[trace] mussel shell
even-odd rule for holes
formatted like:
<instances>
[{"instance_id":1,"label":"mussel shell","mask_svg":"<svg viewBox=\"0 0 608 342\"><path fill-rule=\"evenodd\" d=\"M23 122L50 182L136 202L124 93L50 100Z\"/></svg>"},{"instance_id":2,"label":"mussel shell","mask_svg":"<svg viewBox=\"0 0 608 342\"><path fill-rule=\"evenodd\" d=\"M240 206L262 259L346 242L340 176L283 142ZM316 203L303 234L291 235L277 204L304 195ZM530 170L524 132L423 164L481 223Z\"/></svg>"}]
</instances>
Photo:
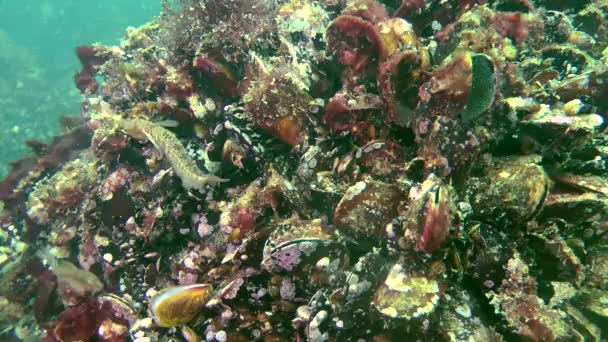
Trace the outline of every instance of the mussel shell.
<instances>
[{"instance_id":1,"label":"mussel shell","mask_svg":"<svg viewBox=\"0 0 608 342\"><path fill-rule=\"evenodd\" d=\"M379 254L378 253L370 252L361 257L348 273L345 280L346 282L344 290L346 299L350 302L354 301L359 298L367 298L380 281L382 275L388 270L387 259Z\"/></svg>"},{"instance_id":2,"label":"mussel shell","mask_svg":"<svg viewBox=\"0 0 608 342\"><path fill-rule=\"evenodd\" d=\"M434 177L430 177L420 186L421 194L413 200L405 214L404 235L399 244L403 249L414 249L428 254L432 253L441 247L445 243L451 228L453 215L455 211L453 207L453 190L449 185Z\"/></svg>"},{"instance_id":3,"label":"mussel shell","mask_svg":"<svg viewBox=\"0 0 608 342\"><path fill-rule=\"evenodd\" d=\"M290 221L281 223L271 234L264 247L262 264L268 271L276 273L285 272L291 272L297 270L311 270L319 261L323 259L328 261L327 269L330 271L341 269L348 263L348 258L346 252L337 242L333 240L331 230L318 220L306 221L292 220Z\"/></svg>"},{"instance_id":4,"label":"mussel shell","mask_svg":"<svg viewBox=\"0 0 608 342\"><path fill-rule=\"evenodd\" d=\"M372 304L380 313L390 318L411 319L423 316L432 312L438 304L440 297L440 286L438 281L430 278L424 274L412 270L410 266L399 263L395 263L391 268L384 282L376 289Z\"/></svg>"},{"instance_id":5,"label":"mussel shell","mask_svg":"<svg viewBox=\"0 0 608 342\"><path fill-rule=\"evenodd\" d=\"M485 177L477 182L473 180L469 183L470 202L476 214L482 219L495 218L505 215L512 223L523 223L529 220L539 211L547 196L550 186L550 181L542 166L536 164L532 157L508 158L498 161L495 165L487 169Z\"/></svg>"},{"instance_id":6,"label":"mussel shell","mask_svg":"<svg viewBox=\"0 0 608 342\"><path fill-rule=\"evenodd\" d=\"M188 323L194 319L202 310L212 294L213 288L210 284L195 284L191 285L170 287L160 291L149 300L149 310L152 317L157 325L163 327L170 327Z\"/></svg>"},{"instance_id":7,"label":"mussel shell","mask_svg":"<svg viewBox=\"0 0 608 342\"><path fill-rule=\"evenodd\" d=\"M587 221L597 221L596 217L608 211L608 207L605 200L602 196L592 192L581 193L583 194L569 193L556 193L548 196L544 206L538 215L538 220L545 221L552 218L561 218L570 223L575 224Z\"/></svg>"},{"instance_id":8,"label":"mussel shell","mask_svg":"<svg viewBox=\"0 0 608 342\"><path fill-rule=\"evenodd\" d=\"M129 324L133 324L139 317L138 311L135 308L133 304L130 300L120 296L113 294L107 293L109 294L103 294L97 297L97 301L103 305L103 303L107 303L111 306L112 310L118 314L122 318L129 322Z\"/></svg>"},{"instance_id":9,"label":"mussel shell","mask_svg":"<svg viewBox=\"0 0 608 342\"><path fill-rule=\"evenodd\" d=\"M393 218L397 216L397 209L401 201L405 199L399 188L394 185L377 181L365 180L356 183L348 189L337 206L334 213L334 223L336 227L353 236L364 236L370 238L378 239L383 236L385 227Z\"/></svg>"},{"instance_id":10,"label":"mussel shell","mask_svg":"<svg viewBox=\"0 0 608 342\"><path fill-rule=\"evenodd\" d=\"M457 341L503 341L502 337L492 326L488 326L486 322L476 315L483 310L480 298L473 296L463 288L455 286L446 293L450 296L450 301L442 301L439 305L431 321L431 328L427 330L429 340L434 340L439 336L443 336L446 340Z\"/></svg>"}]
</instances>

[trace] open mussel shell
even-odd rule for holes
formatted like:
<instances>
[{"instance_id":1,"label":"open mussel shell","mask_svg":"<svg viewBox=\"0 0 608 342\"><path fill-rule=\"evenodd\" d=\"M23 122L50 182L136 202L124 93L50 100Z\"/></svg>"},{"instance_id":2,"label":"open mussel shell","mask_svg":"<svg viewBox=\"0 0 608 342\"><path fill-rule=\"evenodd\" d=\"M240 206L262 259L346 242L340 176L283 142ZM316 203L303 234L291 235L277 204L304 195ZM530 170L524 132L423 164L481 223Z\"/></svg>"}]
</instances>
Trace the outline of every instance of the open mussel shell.
<instances>
[{"instance_id":1,"label":"open mussel shell","mask_svg":"<svg viewBox=\"0 0 608 342\"><path fill-rule=\"evenodd\" d=\"M601 339L602 332L600 328L584 315L582 311L578 308L570 304L566 304L564 308L564 312L566 312L569 318L572 322L575 329L582 337L586 341L600 341Z\"/></svg>"},{"instance_id":2,"label":"open mussel shell","mask_svg":"<svg viewBox=\"0 0 608 342\"><path fill-rule=\"evenodd\" d=\"M533 253L537 262L539 268L542 268L543 272L537 276L538 281L553 280L567 282L573 285L580 286L585 277L585 267L576 252L577 251L571 247L576 245L574 241L566 241L557 235L553 236L551 230L557 230L556 225L546 225L541 228L542 233L530 233L529 238L529 251L526 253Z\"/></svg>"},{"instance_id":3,"label":"open mussel shell","mask_svg":"<svg viewBox=\"0 0 608 342\"><path fill-rule=\"evenodd\" d=\"M291 219L279 224L269 237L264 248L262 266L271 273L284 273L297 271L312 272L316 270L333 272L343 269L349 261L345 250L333 238L333 231L319 220L305 221Z\"/></svg>"},{"instance_id":4,"label":"open mussel shell","mask_svg":"<svg viewBox=\"0 0 608 342\"><path fill-rule=\"evenodd\" d=\"M520 123L523 132L529 134L542 143L549 143L553 139L563 139L562 145L569 144L576 144L576 141L596 133L599 129L605 125L605 121L602 116L594 113L578 114L574 116L570 116L563 109L555 109L542 103L541 105L524 118Z\"/></svg>"},{"instance_id":5,"label":"open mussel shell","mask_svg":"<svg viewBox=\"0 0 608 342\"><path fill-rule=\"evenodd\" d=\"M430 73L429 80L420 86L420 103L419 108L425 116L443 115L443 113L461 113L462 123L469 123L479 118L492 107L497 96L497 77L493 60L491 56L464 51L458 51L443 65Z\"/></svg>"},{"instance_id":6,"label":"open mussel shell","mask_svg":"<svg viewBox=\"0 0 608 342\"><path fill-rule=\"evenodd\" d=\"M468 122L473 121L485 112L489 110L494 103L496 97L497 87L497 83L495 68L493 61L488 55L482 54L475 54L471 56L472 62L472 82L469 96L462 112L462 122Z\"/></svg>"},{"instance_id":7,"label":"open mussel shell","mask_svg":"<svg viewBox=\"0 0 608 342\"><path fill-rule=\"evenodd\" d=\"M442 181L438 177L431 176L421 185L417 194L410 196L411 203L405 214L405 220L403 228L404 233L399 242L400 247L404 249L413 249L425 253L430 254L442 247L448 237L452 223L453 216L455 212L453 198L453 190L450 185Z\"/></svg>"},{"instance_id":8,"label":"open mussel shell","mask_svg":"<svg viewBox=\"0 0 608 342\"><path fill-rule=\"evenodd\" d=\"M163 327L170 327L188 323L198 316L211 296L214 288L208 284L192 284L194 285L178 286L166 288L160 291L149 300L149 311L151 316L157 325Z\"/></svg>"},{"instance_id":9,"label":"open mussel shell","mask_svg":"<svg viewBox=\"0 0 608 342\"><path fill-rule=\"evenodd\" d=\"M561 219L570 224L576 225L576 230L581 231L588 227L595 227L584 235L586 239L603 233L602 225L608 212L608 180L601 176L588 175L558 174L551 177L555 184L555 190L550 192L544 204L542 209L538 214L538 221L546 221L554 219Z\"/></svg>"},{"instance_id":10,"label":"open mussel shell","mask_svg":"<svg viewBox=\"0 0 608 342\"><path fill-rule=\"evenodd\" d=\"M608 322L608 290L602 289L585 289L580 291L579 295L573 299L573 303L577 305L577 307L582 309L587 316L595 318L601 322ZM605 330L607 325L602 325Z\"/></svg>"},{"instance_id":11,"label":"open mussel shell","mask_svg":"<svg viewBox=\"0 0 608 342\"><path fill-rule=\"evenodd\" d=\"M552 175L552 179L558 184L573 190L577 190L580 192L591 192L602 195L605 197L608 197L608 179L602 176L586 175L562 174L564 175Z\"/></svg>"},{"instance_id":12,"label":"open mussel shell","mask_svg":"<svg viewBox=\"0 0 608 342\"><path fill-rule=\"evenodd\" d=\"M602 222L608 210L608 204L605 196L599 193L590 191L584 192L557 192L549 194L545 203L538 215L538 220L546 220L554 218L558 218L563 219L569 223L574 224L579 224L585 222Z\"/></svg>"}]
</instances>

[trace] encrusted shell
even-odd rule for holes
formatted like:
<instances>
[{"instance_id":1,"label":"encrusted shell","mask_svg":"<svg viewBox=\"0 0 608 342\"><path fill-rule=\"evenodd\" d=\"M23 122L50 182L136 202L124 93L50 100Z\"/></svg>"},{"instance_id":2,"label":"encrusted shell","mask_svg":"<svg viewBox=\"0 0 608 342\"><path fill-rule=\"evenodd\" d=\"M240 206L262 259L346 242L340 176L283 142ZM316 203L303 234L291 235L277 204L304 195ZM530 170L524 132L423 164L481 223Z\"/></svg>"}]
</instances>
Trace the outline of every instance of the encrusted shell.
<instances>
[{"instance_id":1,"label":"encrusted shell","mask_svg":"<svg viewBox=\"0 0 608 342\"><path fill-rule=\"evenodd\" d=\"M450 230L454 213L452 197L453 190L450 186L434 176L432 176L423 183L419 189L412 189L410 197L412 203L405 214L404 233L403 238L398 241L401 248L408 249L414 249L429 254L440 248L446 240Z\"/></svg>"},{"instance_id":2,"label":"encrusted shell","mask_svg":"<svg viewBox=\"0 0 608 342\"><path fill-rule=\"evenodd\" d=\"M264 247L262 264L269 272L291 272L297 269L312 270L312 268L333 271L343 268L347 261L345 253L333 239L330 229L319 220L303 221L293 219L281 223L271 234Z\"/></svg>"},{"instance_id":3,"label":"encrusted shell","mask_svg":"<svg viewBox=\"0 0 608 342\"><path fill-rule=\"evenodd\" d=\"M385 226L391 219L397 215L397 208L404 197L397 187L383 182L366 180L358 182L348 189L334 211L334 223L337 227L355 235L370 237L380 237Z\"/></svg>"},{"instance_id":4,"label":"encrusted shell","mask_svg":"<svg viewBox=\"0 0 608 342\"><path fill-rule=\"evenodd\" d=\"M195 284L191 285L170 287L160 291L149 300L149 310L152 317L157 325L163 327L170 327L188 323L194 319L202 310L212 294L213 288L210 284Z\"/></svg>"},{"instance_id":5,"label":"encrusted shell","mask_svg":"<svg viewBox=\"0 0 608 342\"><path fill-rule=\"evenodd\" d=\"M372 304L380 313L391 318L397 318L410 319L419 317L430 313L434 310L438 303L440 298L440 287L437 281L417 272L413 272L410 267L397 262L391 268L383 284L376 290Z\"/></svg>"},{"instance_id":6,"label":"encrusted shell","mask_svg":"<svg viewBox=\"0 0 608 342\"><path fill-rule=\"evenodd\" d=\"M139 315L131 300L128 296L121 297L114 294L103 294L97 297L97 301L102 305L105 303L111 307L113 311L117 313L120 317L126 320L131 325L138 319Z\"/></svg>"},{"instance_id":7,"label":"encrusted shell","mask_svg":"<svg viewBox=\"0 0 608 342\"><path fill-rule=\"evenodd\" d=\"M587 257L587 264L588 266L586 270L587 272L586 282L588 285L600 288L608 289L608 246L604 245L598 245L589 250Z\"/></svg>"},{"instance_id":8,"label":"encrusted shell","mask_svg":"<svg viewBox=\"0 0 608 342\"><path fill-rule=\"evenodd\" d=\"M471 193L470 202L476 213L482 217L490 217L505 214L514 222L520 223L528 220L534 216L541 207L547 195L550 185L549 179L542 166L538 165L529 157L503 159L487 170L485 178L478 183L471 183L470 189Z\"/></svg>"},{"instance_id":9,"label":"encrusted shell","mask_svg":"<svg viewBox=\"0 0 608 342\"><path fill-rule=\"evenodd\" d=\"M405 20L400 18L391 18L378 24L378 29L381 39L386 51L389 56L398 51L408 48L415 48L416 42L416 35L412 25Z\"/></svg>"}]
</instances>

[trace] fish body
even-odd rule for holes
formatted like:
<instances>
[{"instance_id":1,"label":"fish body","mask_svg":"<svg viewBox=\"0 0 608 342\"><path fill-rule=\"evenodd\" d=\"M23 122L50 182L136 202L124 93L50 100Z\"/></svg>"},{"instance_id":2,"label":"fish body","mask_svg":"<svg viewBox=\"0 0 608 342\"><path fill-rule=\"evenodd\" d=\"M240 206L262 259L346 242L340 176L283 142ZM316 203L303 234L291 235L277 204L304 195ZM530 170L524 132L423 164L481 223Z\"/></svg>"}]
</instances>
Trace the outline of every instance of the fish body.
<instances>
[{"instance_id":1,"label":"fish body","mask_svg":"<svg viewBox=\"0 0 608 342\"><path fill-rule=\"evenodd\" d=\"M150 141L169 162L177 176L181 179L183 187L187 189L194 189L203 192L206 184L214 185L228 180L216 176L203 173L198 167L196 163L188 154L185 148L176 135L165 127L175 125L173 121L168 121L157 123L142 119L124 119L120 121L120 126L123 131L130 136L136 139L144 141Z\"/></svg>"}]
</instances>

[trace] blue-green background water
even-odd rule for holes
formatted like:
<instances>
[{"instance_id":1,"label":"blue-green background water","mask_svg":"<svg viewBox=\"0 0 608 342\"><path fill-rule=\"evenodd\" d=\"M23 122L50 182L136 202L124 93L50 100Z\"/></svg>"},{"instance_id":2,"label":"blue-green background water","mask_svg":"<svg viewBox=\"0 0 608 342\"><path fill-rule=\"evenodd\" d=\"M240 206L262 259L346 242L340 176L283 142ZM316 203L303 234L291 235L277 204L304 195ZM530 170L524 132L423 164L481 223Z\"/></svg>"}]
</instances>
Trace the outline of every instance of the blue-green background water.
<instances>
[{"instance_id":1,"label":"blue-green background water","mask_svg":"<svg viewBox=\"0 0 608 342\"><path fill-rule=\"evenodd\" d=\"M81 68L74 52L76 46L100 42L104 44L118 44L128 26L138 26L157 16L160 10L160 0L107 0L103 1L81 0L0 0L0 180L9 170L8 161L18 158L29 151L22 142L29 139L49 141L52 136L59 133L59 118L62 114L79 115L80 95L73 82L73 73Z\"/></svg>"}]
</instances>

